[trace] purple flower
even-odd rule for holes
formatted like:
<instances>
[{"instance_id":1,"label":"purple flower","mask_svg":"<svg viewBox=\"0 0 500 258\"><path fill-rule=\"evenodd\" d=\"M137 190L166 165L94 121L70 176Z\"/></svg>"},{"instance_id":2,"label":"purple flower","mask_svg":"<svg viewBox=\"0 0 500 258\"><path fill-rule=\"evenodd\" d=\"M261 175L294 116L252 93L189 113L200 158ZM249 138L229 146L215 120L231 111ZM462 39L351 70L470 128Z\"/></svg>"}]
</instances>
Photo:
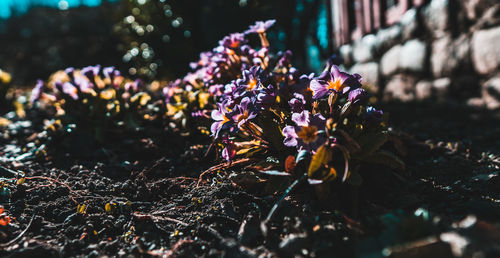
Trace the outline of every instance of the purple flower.
<instances>
[{"instance_id":1,"label":"purple flower","mask_svg":"<svg viewBox=\"0 0 500 258\"><path fill-rule=\"evenodd\" d=\"M348 98L351 103L357 103L366 100L368 97L368 92L360 87L349 92Z\"/></svg>"},{"instance_id":2,"label":"purple flower","mask_svg":"<svg viewBox=\"0 0 500 258\"><path fill-rule=\"evenodd\" d=\"M211 116L211 118L216 121L211 125L211 130L212 134L216 139L218 136L220 131L224 129L231 128L233 124L233 122L230 111L227 109L228 102L225 102L221 103L217 103L218 109L212 111Z\"/></svg>"},{"instance_id":3,"label":"purple flower","mask_svg":"<svg viewBox=\"0 0 500 258\"><path fill-rule=\"evenodd\" d=\"M206 66L211 62L211 58L213 55L213 53L211 52L204 52L200 53L198 62L191 62L190 65L191 69L196 69L200 67Z\"/></svg>"},{"instance_id":4,"label":"purple flower","mask_svg":"<svg viewBox=\"0 0 500 258\"><path fill-rule=\"evenodd\" d=\"M74 78L74 82L76 86L80 89L80 91L87 93L91 91L93 87L93 84L86 79L87 78L80 76L78 76Z\"/></svg>"},{"instance_id":5,"label":"purple flower","mask_svg":"<svg viewBox=\"0 0 500 258\"><path fill-rule=\"evenodd\" d=\"M255 90L258 88L261 83L261 78L263 73L260 67L256 66L252 67L248 70L244 70L242 74L243 78L236 81L236 85L240 87L243 87L246 91L250 91Z\"/></svg>"},{"instance_id":6,"label":"purple flower","mask_svg":"<svg viewBox=\"0 0 500 258\"><path fill-rule=\"evenodd\" d=\"M345 72L340 71L337 66L333 65L329 71L324 72L318 77L310 81L310 88L313 93L313 99L318 99L328 95L333 92L340 94L345 93L351 89L351 88L355 89L361 87L359 75L352 75Z\"/></svg>"},{"instance_id":7,"label":"purple flower","mask_svg":"<svg viewBox=\"0 0 500 258\"><path fill-rule=\"evenodd\" d=\"M209 87L208 92L209 92L211 96L221 96L223 93L225 86L221 84L215 84L210 86Z\"/></svg>"},{"instance_id":8,"label":"purple flower","mask_svg":"<svg viewBox=\"0 0 500 258\"><path fill-rule=\"evenodd\" d=\"M315 73L311 73L308 75L304 74L300 76L300 78L298 79L303 80L308 82L311 81L314 77Z\"/></svg>"},{"instance_id":9,"label":"purple flower","mask_svg":"<svg viewBox=\"0 0 500 258\"><path fill-rule=\"evenodd\" d=\"M57 88L67 95L71 97L73 100L77 100L78 98L78 88L69 82L66 82L62 84L60 82L56 82L55 84Z\"/></svg>"},{"instance_id":10,"label":"purple flower","mask_svg":"<svg viewBox=\"0 0 500 258\"><path fill-rule=\"evenodd\" d=\"M117 76L121 75L120 74L120 72L113 67L106 67L102 69L103 73L106 78L110 78L112 80Z\"/></svg>"},{"instance_id":11,"label":"purple flower","mask_svg":"<svg viewBox=\"0 0 500 258\"><path fill-rule=\"evenodd\" d=\"M250 26L249 29L244 32L246 34L253 33L257 33L261 34L266 32L268 28L275 24L276 20L268 20L264 22L262 21L258 21L253 25Z\"/></svg>"},{"instance_id":12,"label":"purple flower","mask_svg":"<svg viewBox=\"0 0 500 258\"><path fill-rule=\"evenodd\" d=\"M276 97L276 92L273 86L271 85L267 86L269 87L263 87L259 89L256 96L257 98L257 103L261 105L261 106L265 108L270 106L275 103Z\"/></svg>"},{"instance_id":13,"label":"purple flower","mask_svg":"<svg viewBox=\"0 0 500 258\"><path fill-rule=\"evenodd\" d=\"M33 103L41 97L44 85L43 81L41 80L37 80L37 82L31 93L30 99L30 103Z\"/></svg>"},{"instance_id":14,"label":"purple flower","mask_svg":"<svg viewBox=\"0 0 500 258\"><path fill-rule=\"evenodd\" d=\"M91 80L92 82L94 79L94 77L98 75L101 67L99 66L101 65L98 65L94 66L88 66L81 69L81 73Z\"/></svg>"},{"instance_id":15,"label":"purple flower","mask_svg":"<svg viewBox=\"0 0 500 258\"><path fill-rule=\"evenodd\" d=\"M64 72L72 79L74 79L74 73L75 69L73 67L69 67L64 70Z\"/></svg>"},{"instance_id":16,"label":"purple flower","mask_svg":"<svg viewBox=\"0 0 500 258\"><path fill-rule=\"evenodd\" d=\"M283 67L287 67L291 65L292 52L289 50L288 50L284 52L278 62L279 65Z\"/></svg>"},{"instance_id":17,"label":"purple flower","mask_svg":"<svg viewBox=\"0 0 500 258\"><path fill-rule=\"evenodd\" d=\"M367 121L377 122L381 122L383 117L383 112L382 110L378 110L371 106L369 106L366 108L366 112L365 116Z\"/></svg>"},{"instance_id":18,"label":"purple flower","mask_svg":"<svg viewBox=\"0 0 500 258\"><path fill-rule=\"evenodd\" d=\"M227 36L226 36L221 40L219 41L219 45L224 47L227 48L235 49L239 47L243 44L246 43L245 36L243 33L234 33Z\"/></svg>"},{"instance_id":19,"label":"purple flower","mask_svg":"<svg viewBox=\"0 0 500 258\"><path fill-rule=\"evenodd\" d=\"M294 98L293 98L288 102L290 106L292 112L297 113L302 112L306 103L305 99L303 95L299 93L294 93Z\"/></svg>"},{"instance_id":20,"label":"purple flower","mask_svg":"<svg viewBox=\"0 0 500 258\"><path fill-rule=\"evenodd\" d=\"M299 150L305 150L313 152L320 146L326 142L326 136L324 132L326 122L324 117L320 114L313 115L312 117L306 109L300 113L296 113L292 114L292 121L294 121L297 126L286 126L283 130L283 134L285 137L284 141L284 145L290 147L295 147Z\"/></svg>"},{"instance_id":21,"label":"purple flower","mask_svg":"<svg viewBox=\"0 0 500 258\"><path fill-rule=\"evenodd\" d=\"M124 87L125 91L130 92L134 92L138 91L139 87L138 85L138 81L137 80L133 82L129 82L125 83Z\"/></svg>"},{"instance_id":22,"label":"purple flower","mask_svg":"<svg viewBox=\"0 0 500 258\"><path fill-rule=\"evenodd\" d=\"M244 97L240 102L240 104L236 105L234 109L235 112L233 112L232 120L236 122L239 128L249 120L255 118L257 114L253 109L254 105L249 97Z\"/></svg>"}]
</instances>

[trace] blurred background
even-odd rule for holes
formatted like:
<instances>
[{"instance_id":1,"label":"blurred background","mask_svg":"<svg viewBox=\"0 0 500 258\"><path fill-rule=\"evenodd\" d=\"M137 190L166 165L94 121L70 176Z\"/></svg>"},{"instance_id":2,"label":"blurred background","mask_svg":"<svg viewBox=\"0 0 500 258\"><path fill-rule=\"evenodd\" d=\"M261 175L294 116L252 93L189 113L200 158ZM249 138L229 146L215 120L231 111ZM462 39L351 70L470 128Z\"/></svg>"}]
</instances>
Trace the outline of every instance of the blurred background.
<instances>
[{"instance_id":1,"label":"blurred background","mask_svg":"<svg viewBox=\"0 0 500 258\"><path fill-rule=\"evenodd\" d=\"M330 44L331 26L328 9L329 1L285 0L268 1L240 0L215 0L211 1L189 0L178 1L162 0L0 0L0 57L2 68L12 74L15 82L28 84L39 78L45 78L56 70L71 66L79 67L93 64L114 65L130 75L145 78L164 78L169 79L182 76L188 71L188 64L197 59L200 52L212 49L226 35L233 32L242 32L257 20L277 19L278 23L269 35L274 51L293 49L297 66L303 68L321 69L321 62L334 52Z\"/></svg>"},{"instance_id":2,"label":"blurred background","mask_svg":"<svg viewBox=\"0 0 500 258\"><path fill-rule=\"evenodd\" d=\"M176 0L0 0L0 67L11 74L15 85L32 85L37 78L46 79L51 73L69 66L79 67L96 64L117 66L124 73L147 80L154 79L172 79L183 76L189 69L188 63L196 60L200 52L209 50L217 45L217 41L229 33L243 31L257 20L276 19L277 23L269 33L272 51L292 49L294 65L305 73L320 72L326 59L333 54L339 54L345 61L344 69L362 74L365 86L384 100L412 101L419 100L454 100L474 106L495 109L500 108L500 43L500 3L496 0L244 0Z\"/></svg>"}]
</instances>

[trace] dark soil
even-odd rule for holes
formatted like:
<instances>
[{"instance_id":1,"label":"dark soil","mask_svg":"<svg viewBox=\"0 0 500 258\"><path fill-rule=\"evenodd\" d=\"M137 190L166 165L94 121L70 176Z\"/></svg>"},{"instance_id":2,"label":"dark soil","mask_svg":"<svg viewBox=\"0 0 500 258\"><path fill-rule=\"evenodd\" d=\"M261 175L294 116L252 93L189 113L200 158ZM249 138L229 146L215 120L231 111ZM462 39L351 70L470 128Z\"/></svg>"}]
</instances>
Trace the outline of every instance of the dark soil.
<instances>
[{"instance_id":1,"label":"dark soil","mask_svg":"<svg viewBox=\"0 0 500 258\"><path fill-rule=\"evenodd\" d=\"M205 174L202 181L198 180L201 173L216 164L215 157L205 155L209 147L209 142L186 138L187 144L170 144L171 136L157 141L145 139L140 147L124 150L118 154L104 150L85 156L59 151L52 159L42 158L19 161L14 159L22 154L26 138L39 130L40 122L20 120L1 130L0 165L26 174L26 183L4 187L0 199L8 215L15 218L8 226L0 226L0 256L24 256L52 257L67 256L164 256L253 257L258 256L381 257L383 248L422 239L452 230L459 221L470 215L476 216L478 221L491 226L490 232L499 232L500 214L500 179L498 175L500 163L500 112L469 109L456 104L431 105L430 103L408 104L393 103L384 105L384 110L390 112L393 129L402 143L407 167L404 174L377 167L367 167L362 170L363 184L358 188L337 184L332 186L333 192L327 200L317 199L314 188L301 184L286 198L267 227L267 234L262 234L260 224L281 194L265 195L255 190L243 189L232 182L229 176L242 170L241 166ZM499 254L498 250L476 245L474 250L490 257ZM429 215L418 217L413 215L417 209ZM85 205L81 212L77 212L78 205ZM144 152L144 146L149 146L149 151Z\"/></svg>"}]
</instances>

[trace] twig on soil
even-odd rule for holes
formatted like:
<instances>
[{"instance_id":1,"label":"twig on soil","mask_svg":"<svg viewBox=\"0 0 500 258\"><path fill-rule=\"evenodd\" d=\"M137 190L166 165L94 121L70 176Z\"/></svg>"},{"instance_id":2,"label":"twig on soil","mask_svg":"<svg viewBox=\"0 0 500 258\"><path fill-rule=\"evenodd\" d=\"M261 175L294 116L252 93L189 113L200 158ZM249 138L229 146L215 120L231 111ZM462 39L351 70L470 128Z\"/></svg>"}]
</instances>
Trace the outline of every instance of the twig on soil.
<instances>
[{"instance_id":1,"label":"twig on soil","mask_svg":"<svg viewBox=\"0 0 500 258\"><path fill-rule=\"evenodd\" d=\"M183 226L189 226L189 224L179 220L173 218L162 216L157 216L150 214L144 214L137 212L136 211L133 215L133 217L140 220L144 220L148 219L153 221L154 222L160 221L160 220L172 222L179 224Z\"/></svg>"},{"instance_id":2,"label":"twig on soil","mask_svg":"<svg viewBox=\"0 0 500 258\"><path fill-rule=\"evenodd\" d=\"M0 171L3 173L5 173L16 176L16 177L21 176L21 177L25 175L24 174L23 172L18 172L8 168L1 165L0 166Z\"/></svg>"},{"instance_id":3,"label":"twig on soil","mask_svg":"<svg viewBox=\"0 0 500 258\"><path fill-rule=\"evenodd\" d=\"M208 169L200 174L198 182L196 186L197 187L199 187L200 183L203 181L203 177L205 174L212 173L218 170L225 169L238 165L244 164L253 160L249 158L243 158L245 159L240 159L233 162L228 163L224 163L216 165Z\"/></svg>"},{"instance_id":4,"label":"twig on soil","mask_svg":"<svg viewBox=\"0 0 500 258\"><path fill-rule=\"evenodd\" d=\"M36 214L37 213L33 213L32 217L31 217L30 221L27 226L18 236L6 243L4 243L0 244L0 248L6 248L10 246L20 239L28 230L31 226Z\"/></svg>"},{"instance_id":5,"label":"twig on soil","mask_svg":"<svg viewBox=\"0 0 500 258\"><path fill-rule=\"evenodd\" d=\"M25 179L29 180L38 179L47 180L57 184L59 184L67 188L71 194L73 194L77 196L78 197L83 197L72 189L69 185L56 179L48 177L40 176L34 176L32 177L28 177ZM70 199L76 204L78 203L75 199L69 196Z\"/></svg>"},{"instance_id":6,"label":"twig on soil","mask_svg":"<svg viewBox=\"0 0 500 258\"><path fill-rule=\"evenodd\" d=\"M137 178L144 177L146 173L147 173L152 170L158 167L161 163L165 161L166 159L167 158L163 157L162 158L156 161L151 167L147 167L142 170L141 172L136 175L135 174L135 178Z\"/></svg>"}]
</instances>

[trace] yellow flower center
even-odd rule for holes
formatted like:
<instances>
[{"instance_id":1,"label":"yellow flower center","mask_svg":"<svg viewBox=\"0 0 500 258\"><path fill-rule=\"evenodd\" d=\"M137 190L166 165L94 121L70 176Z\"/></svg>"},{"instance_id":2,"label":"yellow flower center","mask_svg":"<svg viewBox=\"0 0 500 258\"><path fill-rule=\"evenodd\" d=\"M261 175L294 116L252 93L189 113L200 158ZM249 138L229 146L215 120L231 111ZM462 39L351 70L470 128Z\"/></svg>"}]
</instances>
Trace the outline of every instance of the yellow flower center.
<instances>
[{"instance_id":1,"label":"yellow flower center","mask_svg":"<svg viewBox=\"0 0 500 258\"><path fill-rule=\"evenodd\" d=\"M257 85L257 80L255 79L253 79L249 81L247 89L249 90L253 90Z\"/></svg>"},{"instance_id":2,"label":"yellow flower center","mask_svg":"<svg viewBox=\"0 0 500 258\"><path fill-rule=\"evenodd\" d=\"M240 44L241 43L237 41L233 41L230 45L231 48L237 48Z\"/></svg>"},{"instance_id":3,"label":"yellow flower center","mask_svg":"<svg viewBox=\"0 0 500 258\"><path fill-rule=\"evenodd\" d=\"M303 127L301 131L297 133L297 136L304 141L304 143L308 144L317 140L317 127L315 126L305 126L307 127Z\"/></svg>"},{"instance_id":4,"label":"yellow flower center","mask_svg":"<svg viewBox=\"0 0 500 258\"><path fill-rule=\"evenodd\" d=\"M327 87L328 90L333 90L337 91L337 92L341 90L344 86L340 79L336 79L335 81L329 81Z\"/></svg>"},{"instance_id":5,"label":"yellow flower center","mask_svg":"<svg viewBox=\"0 0 500 258\"><path fill-rule=\"evenodd\" d=\"M237 122L239 122L243 120L248 118L249 116L248 112L246 109L244 113L239 115L237 119Z\"/></svg>"}]
</instances>

